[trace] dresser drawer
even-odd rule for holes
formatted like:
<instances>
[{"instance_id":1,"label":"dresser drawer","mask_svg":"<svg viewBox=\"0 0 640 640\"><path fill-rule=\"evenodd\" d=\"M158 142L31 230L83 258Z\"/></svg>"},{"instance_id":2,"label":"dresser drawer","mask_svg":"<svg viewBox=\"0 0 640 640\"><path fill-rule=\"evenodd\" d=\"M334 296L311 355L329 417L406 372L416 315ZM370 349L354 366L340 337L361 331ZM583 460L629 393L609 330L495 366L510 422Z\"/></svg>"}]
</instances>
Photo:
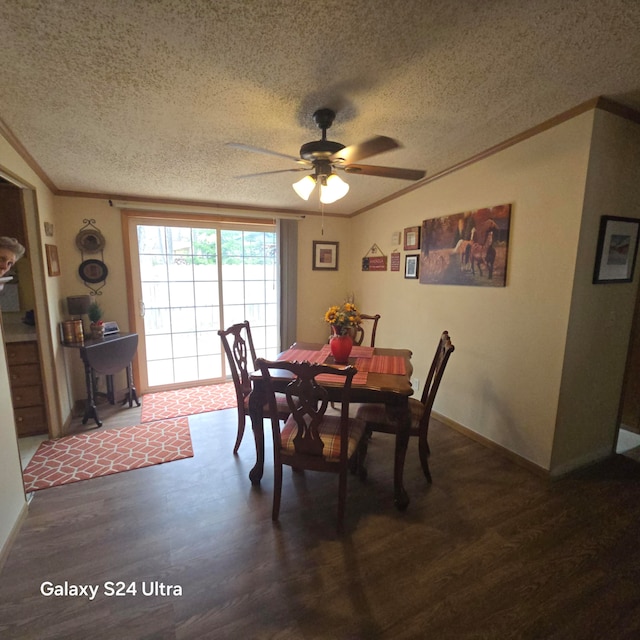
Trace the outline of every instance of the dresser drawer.
<instances>
[{"instance_id":1,"label":"dresser drawer","mask_svg":"<svg viewBox=\"0 0 640 640\"><path fill-rule=\"evenodd\" d=\"M12 387L11 392L13 405L14 409L26 407L44 405L44 399L42 385L31 385L29 386L20 386Z\"/></svg>"},{"instance_id":2,"label":"dresser drawer","mask_svg":"<svg viewBox=\"0 0 640 640\"><path fill-rule=\"evenodd\" d=\"M37 342L33 341L25 342L6 343L7 358L9 366L26 364L39 362L39 354Z\"/></svg>"},{"instance_id":3,"label":"dresser drawer","mask_svg":"<svg viewBox=\"0 0 640 640\"><path fill-rule=\"evenodd\" d=\"M18 436L23 436L43 434L48 433L46 416L44 406L31 407L15 409L14 414L17 432Z\"/></svg>"},{"instance_id":4,"label":"dresser drawer","mask_svg":"<svg viewBox=\"0 0 640 640\"><path fill-rule=\"evenodd\" d=\"M37 364L29 364L25 365L21 365L11 366L9 369L9 374L11 387L31 386L35 384L41 384L41 379L40 366Z\"/></svg>"}]
</instances>

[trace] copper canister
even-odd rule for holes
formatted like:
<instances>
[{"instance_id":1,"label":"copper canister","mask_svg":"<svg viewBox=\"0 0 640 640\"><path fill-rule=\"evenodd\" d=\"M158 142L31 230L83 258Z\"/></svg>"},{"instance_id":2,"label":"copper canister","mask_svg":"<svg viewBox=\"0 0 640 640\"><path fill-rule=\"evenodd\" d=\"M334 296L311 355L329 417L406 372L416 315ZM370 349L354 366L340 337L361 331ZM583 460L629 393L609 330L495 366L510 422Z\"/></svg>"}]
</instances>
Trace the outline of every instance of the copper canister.
<instances>
[{"instance_id":1,"label":"copper canister","mask_svg":"<svg viewBox=\"0 0 640 640\"><path fill-rule=\"evenodd\" d=\"M75 341L74 324L73 320L63 321L63 339L65 344L73 344Z\"/></svg>"},{"instance_id":2,"label":"copper canister","mask_svg":"<svg viewBox=\"0 0 640 640\"><path fill-rule=\"evenodd\" d=\"M83 324L81 319L79 320L73 320L73 327L74 343L83 343L84 341Z\"/></svg>"}]
</instances>

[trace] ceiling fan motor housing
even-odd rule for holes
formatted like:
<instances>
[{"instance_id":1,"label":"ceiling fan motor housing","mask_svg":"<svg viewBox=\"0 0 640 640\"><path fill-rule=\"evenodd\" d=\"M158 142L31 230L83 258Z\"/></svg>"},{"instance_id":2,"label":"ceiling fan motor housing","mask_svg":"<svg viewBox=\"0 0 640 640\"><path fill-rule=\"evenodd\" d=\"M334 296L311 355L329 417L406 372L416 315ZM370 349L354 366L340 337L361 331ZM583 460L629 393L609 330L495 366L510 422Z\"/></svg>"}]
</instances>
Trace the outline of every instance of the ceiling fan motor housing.
<instances>
[{"instance_id":1,"label":"ceiling fan motor housing","mask_svg":"<svg viewBox=\"0 0 640 640\"><path fill-rule=\"evenodd\" d=\"M317 125L322 131L322 139L304 144L300 149L300 157L311 162L327 159L335 153L345 148L345 145L335 142L326 139L326 131L332 124L335 118L335 112L327 108L315 110L313 118Z\"/></svg>"},{"instance_id":2,"label":"ceiling fan motor housing","mask_svg":"<svg viewBox=\"0 0 640 640\"><path fill-rule=\"evenodd\" d=\"M327 140L320 140L318 141L313 141L302 145L300 149L300 154L301 158L310 161L321 159L325 159L346 147L340 143Z\"/></svg>"}]
</instances>

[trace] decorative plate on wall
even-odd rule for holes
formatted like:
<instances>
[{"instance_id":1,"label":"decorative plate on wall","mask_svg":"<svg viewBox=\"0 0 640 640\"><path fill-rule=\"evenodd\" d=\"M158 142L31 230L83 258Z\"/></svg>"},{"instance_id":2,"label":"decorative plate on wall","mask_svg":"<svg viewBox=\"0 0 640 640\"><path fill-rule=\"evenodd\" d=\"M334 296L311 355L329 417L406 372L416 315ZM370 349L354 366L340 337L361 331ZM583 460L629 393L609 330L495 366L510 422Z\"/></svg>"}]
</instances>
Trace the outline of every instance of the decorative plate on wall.
<instances>
[{"instance_id":1,"label":"decorative plate on wall","mask_svg":"<svg viewBox=\"0 0 640 640\"><path fill-rule=\"evenodd\" d=\"M76 237L76 246L82 251L88 253L96 253L104 249L106 242L104 237L101 232L94 228L85 228L78 233Z\"/></svg>"},{"instance_id":2,"label":"decorative plate on wall","mask_svg":"<svg viewBox=\"0 0 640 640\"><path fill-rule=\"evenodd\" d=\"M89 259L82 262L79 268L79 274L83 281L93 284L101 282L106 280L108 273L107 267L102 261L94 259Z\"/></svg>"}]
</instances>

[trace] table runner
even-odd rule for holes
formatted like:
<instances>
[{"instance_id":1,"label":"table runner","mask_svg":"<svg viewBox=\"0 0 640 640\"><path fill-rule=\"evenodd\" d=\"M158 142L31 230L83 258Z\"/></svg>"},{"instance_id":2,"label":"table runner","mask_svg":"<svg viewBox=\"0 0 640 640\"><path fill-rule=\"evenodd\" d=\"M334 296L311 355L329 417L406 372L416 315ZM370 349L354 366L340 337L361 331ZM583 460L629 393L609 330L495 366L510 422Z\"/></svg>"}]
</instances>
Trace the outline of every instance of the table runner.
<instances>
[{"instance_id":1,"label":"table runner","mask_svg":"<svg viewBox=\"0 0 640 640\"><path fill-rule=\"evenodd\" d=\"M321 374L316 376L316 381L323 383L336 383L340 384L344 382L344 378L339 378L331 374ZM366 385L368 377L368 372L358 370L353 378L352 385Z\"/></svg>"},{"instance_id":2,"label":"table runner","mask_svg":"<svg viewBox=\"0 0 640 640\"><path fill-rule=\"evenodd\" d=\"M405 357L399 356L373 355L373 347L359 347L355 346L350 354L355 360L354 366L359 370L353 380L353 385L366 385L369 372L376 373L398 375L406 375L406 366ZM329 345L323 345L320 350L291 348L281 354L277 359L289 361L306 361L317 364L323 364L331 354ZM328 374L323 374L317 377L318 382L336 382L335 377Z\"/></svg>"},{"instance_id":3,"label":"table runner","mask_svg":"<svg viewBox=\"0 0 640 640\"><path fill-rule=\"evenodd\" d=\"M360 358L372 358L374 355L374 347L358 346L357 345L352 347L352 350L350 354L351 357Z\"/></svg>"},{"instance_id":4,"label":"table runner","mask_svg":"<svg viewBox=\"0 0 640 640\"><path fill-rule=\"evenodd\" d=\"M330 353L327 344L321 350L292 348L289 349L278 356L278 360L282 360L290 362L303 362L305 361L316 364L322 364Z\"/></svg>"},{"instance_id":5,"label":"table runner","mask_svg":"<svg viewBox=\"0 0 640 640\"><path fill-rule=\"evenodd\" d=\"M371 358L357 358L355 365L359 371L365 371L373 373L377 373L399 375L406 375L406 361L404 357L400 356L375 355Z\"/></svg>"}]
</instances>

